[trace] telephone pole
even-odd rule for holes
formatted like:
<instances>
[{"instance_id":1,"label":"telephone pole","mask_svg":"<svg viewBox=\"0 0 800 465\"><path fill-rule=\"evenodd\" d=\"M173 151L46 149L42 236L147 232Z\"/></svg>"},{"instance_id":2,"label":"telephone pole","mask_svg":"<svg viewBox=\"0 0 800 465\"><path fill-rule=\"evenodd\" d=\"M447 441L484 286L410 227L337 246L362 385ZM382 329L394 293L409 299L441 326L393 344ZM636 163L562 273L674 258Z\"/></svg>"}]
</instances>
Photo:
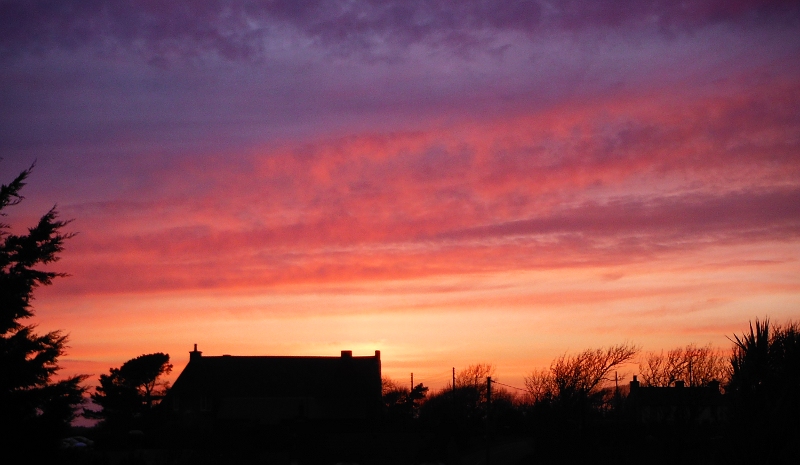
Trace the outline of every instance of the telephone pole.
<instances>
[{"instance_id":1,"label":"telephone pole","mask_svg":"<svg viewBox=\"0 0 800 465\"><path fill-rule=\"evenodd\" d=\"M491 402L491 388L492 380L490 376L487 379L486 411L486 450L485 465L491 465L491 422L490 418Z\"/></svg>"}]
</instances>

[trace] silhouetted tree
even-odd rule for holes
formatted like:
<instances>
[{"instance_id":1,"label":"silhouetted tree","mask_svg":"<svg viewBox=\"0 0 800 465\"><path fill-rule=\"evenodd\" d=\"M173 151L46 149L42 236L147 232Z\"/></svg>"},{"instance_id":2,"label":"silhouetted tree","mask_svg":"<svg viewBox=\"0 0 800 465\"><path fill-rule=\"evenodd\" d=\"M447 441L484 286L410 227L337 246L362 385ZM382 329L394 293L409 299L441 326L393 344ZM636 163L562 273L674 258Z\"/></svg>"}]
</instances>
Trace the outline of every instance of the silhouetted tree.
<instances>
[{"instance_id":1,"label":"silhouetted tree","mask_svg":"<svg viewBox=\"0 0 800 465\"><path fill-rule=\"evenodd\" d=\"M0 443L5 442L13 443L15 448L38 443L54 445L59 435L64 434L82 401L83 388L79 385L88 376L80 375L57 381L52 379L59 369L58 358L65 353L67 338L60 330L41 334L35 333L35 325L24 325L20 321L34 316L31 304L34 289L41 285L50 285L53 279L66 274L43 270L38 267L58 260L64 241L74 234L61 232L68 222L58 220L55 207L49 211L24 236L7 233L8 225L0 222L0 374L0 420L2 427ZM30 166L9 184L0 186L0 215L5 216L4 208L18 204L23 198L19 193L34 166Z\"/></svg>"},{"instance_id":2,"label":"silhouetted tree","mask_svg":"<svg viewBox=\"0 0 800 465\"><path fill-rule=\"evenodd\" d=\"M418 415L419 407L425 399L428 389L421 383L417 385L412 389L401 386L393 380L383 377L382 382L384 406L385 404L388 419L395 421L415 419Z\"/></svg>"},{"instance_id":3,"label":"silhouetted tree","mask_svg":"<svg viewBox=\"0 0 800 465\"><path fill-rule=\"evenodd\" d=\"M625 343L603 349L587 350L575 355L563 355L553 361L548 369L536 371L525 379L525 384L531 399L535 402L545 402L554 404L566 412L582 413L601 406L609 391L604 388L605 383L612 380L610 373L616 368L630 361L639 351L638 347Z\"/></svg>"},{"instance_id":4,"label":"silhouetted tree","mask_svg":"<svg viewBox=\"0 0 800 465\"><path fill-rule=\"evenodd\" d=\"M456 374L455 387L450 385L427 397L420 409L419 417L420 427L428 441L428 447L435 452L427 459L434 460L443 460L447 463L459 461L459 455L468 451L475 453L475 447L485 447L490 438L510 437L521 433L524 427L525 415L521 404L517 398L502 387L494 375L495 367L487 362L468 366ZM487 398L488 391L487 378L492 377L491 400Z\"/></svg>"},{"instance_id":5,"label":"silhouetted tree","mask_svg":"<svg viewBox=\"0 0 800 465\"><path fill-rule=\"evenodd\" d=\"M419 410L419 420L422 428L428 435L439 438L437 440L446 444L448 439L458 442L462 448L471 443L474 438L482 437L485 431L485 407L480 401L480 392L473 386L458 387L454 390L450 387L445 388L428 397Z\"/></svg>"},{"instance_id":6,"label":"silhouetted tree","mask_svg":"<svg viewBox=\"0 0 800 465\"><path fill-rule=\"evenodd\" d=\"M136 419L147 415L151 410L154 404L158 403L169 387L168 383L161 381L161 376L170 373L173 366L169 362L169 355L162 353L154 353L139 356L126 362L119 368L111 368L108 375L101 375L99 379L100 385L96 387L96 392L91 395L93 402L102 407L102 411L90 413L93 418L102 418L107 426L113 428L124 428L131 427Z\"/></svg>"},{"instance_id":7,"label":"silhouetted tree","mask_svg":"<svg viewBox=\"0 0 800 465\"><path fill-rule=\"evenodd\" d=\"M710 344L703 347L697 347L694 343L684 347L680 347L664 352L657 353L651 352L644 355L638 364L643 386L663 387L672 385L676 380L683 380L687 386L706 386L712 381L726 382L728 377L729 369L728 357L720 350L712 348Z\"/></svg>"},{"instance_id":8,"label":"silhouetted tree","mask_svg":"<svg viewBox=\"0 0 800 465\"><path fill-rule=\"evenodd\" d=\"M485 435L487 406L486 402L487 386L487 377L492 376L496 369L489 363L472 364L456 373L455 389L450 385L428 397L420 409L419 417L421 425L428 434L439 435L441 441L457 441L461 447L467 447L474 439Z\"/></svg>"},{"instance_id":9,"label":"silhouetted tree","mask_svg":"<svg viewBox=\"0 0 800 465\"><path fill-rule=\"evenodd\" d=\"M557 393L552 374L550 369L540 369L534 371L528 376L524 378L524 382L527 392L527 399L529 403L534 404L551 403Z\"/></svg>"},{"instance_id":10,"label":"silhouetted tree","mask_svg":"<svg viewBox=\"0 0 800 465\"><path fill-rule=\"evenodd\" d=\"M468 366L457 373L455 378L456 388L462 388L473 389L478 395L476 402L485 402L487 391L487 378L495 375L495 367L490 363L479 363Z\"/></svg>"},{"instance_id":11,"label":"silhouetted tree","mask_svg":"<svg viewBox=\"0 0 800 465\"><path fill-rule=\"evenodd\" d=\"M613 383L616 370L633 359L640 349L629 342L598 349L588 349L576 354L564 354L553 360L548 368L535 371L524 379L529 404L526 409L525 426L537 440L536 463L564 463L603 462L611 459L612 444L616 444L615 435L607 421L609 417L602 415L615 405Z\"/></svg>"},{"instance_id":12,"label":"silhouetted tree","mask_svg":"<svg viewBox=\"0 0 800 465\"><path fill-rule=\"evenodd\" d=\"M737 438L736 443L748 447L743 453L751 453L754 445L769 442L770 446L761 452L760 459L786 458L797 451L787 450L788 446L800 433L797 420L800 416L800 324L792 322L771 327L768 318L762 321L750 322L749 332L732 338L734 344L731 359L731 378L726 390L731 399L732 415L737 432L743 436Z\"/></svg>"},{"instance_id":13,"label":"silhouetted tree","mask_svg":"<svg viewBox=\"0 0 800 465\"><path fill-rule=\"evenodd\" d=\"M491 419L493 433L497 436L519 434L522 430L524 425L526 405L524 397L516 394L504 388L502 385L493 383L492 387L490 411L489 415Z\"/></svg>"}]
</instances>

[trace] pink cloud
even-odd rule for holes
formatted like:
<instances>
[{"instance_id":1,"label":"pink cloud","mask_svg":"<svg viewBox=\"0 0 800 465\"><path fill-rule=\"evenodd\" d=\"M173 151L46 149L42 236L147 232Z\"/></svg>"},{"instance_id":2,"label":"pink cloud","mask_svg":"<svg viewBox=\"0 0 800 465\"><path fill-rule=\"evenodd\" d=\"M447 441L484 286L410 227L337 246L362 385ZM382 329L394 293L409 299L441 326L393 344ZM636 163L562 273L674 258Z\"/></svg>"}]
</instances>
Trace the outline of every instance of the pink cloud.
<instances>
[{"instance_id":1,"label":"pink cloud","mask_svg":"<svg viewBox=\"0 0 800 465\"><path fill-rule=\"evenodd\" d=\"M69 246L71 274L83 277L72 285L76 292L114 292L128 290L242 287L317 282L393 279L510 269L635 262L651 257L697 250L713 245L797 240L800 229L800 164L796 134L800 125L794 110L800 101L797 85L783 84L746 93L710 96L689 104L672 102L669 96L654 104L650 96L561 107L548 112L482 124L460 123L422 131L359 135L262 149L232 164L221 158L202 164L179 160L168 180L136 198L63 206L64 215L75 218L80 235Z\"/></svg>"}]
</instances>

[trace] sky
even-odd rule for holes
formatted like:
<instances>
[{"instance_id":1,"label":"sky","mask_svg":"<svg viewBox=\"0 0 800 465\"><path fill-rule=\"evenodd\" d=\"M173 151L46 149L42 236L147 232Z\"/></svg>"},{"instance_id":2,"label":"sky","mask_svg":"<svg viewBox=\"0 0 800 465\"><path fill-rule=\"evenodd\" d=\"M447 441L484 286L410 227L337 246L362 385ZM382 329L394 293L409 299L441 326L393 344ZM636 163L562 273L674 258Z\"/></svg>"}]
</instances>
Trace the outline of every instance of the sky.
<instances>
[{"instance_id":1,"label":"sky","mask_svg":"<svg viewBox=\"0 0 800 465\"><path fill-rule=\"evenodd\" d=\"M523 377L564 353L628 342L652 352L692 343L723 348L757 316L779 322L800 317L800 4L794 1L716 0L415 1L31 0L0 0L0 183L6 184L35 162L22 202L4 220L21 233L54 205L74 233L53 269L71 275L35 292L33 323L42 331L61 329L70 334L61 374L86 373L96 377L142 353L169 352L178 375L195 343L207 355L338 355L342 349L366 356L380 349L384 376L442 387L455 369L491 362L501 383L522 387Z\"/></svg>"}]
</instances>

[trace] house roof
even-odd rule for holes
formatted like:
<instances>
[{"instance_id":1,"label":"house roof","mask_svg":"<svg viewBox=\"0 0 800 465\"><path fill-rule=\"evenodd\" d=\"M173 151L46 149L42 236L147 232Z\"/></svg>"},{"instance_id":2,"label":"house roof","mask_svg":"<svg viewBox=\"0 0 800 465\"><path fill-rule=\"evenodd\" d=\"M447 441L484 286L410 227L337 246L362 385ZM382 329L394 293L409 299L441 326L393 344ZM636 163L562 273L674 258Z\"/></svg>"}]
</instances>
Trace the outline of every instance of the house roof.
<instances>
[{"instance_id":1,"label":"house roof","mask_svg":"<svg viewBox=\"0 0 800 465\"><path fill-rule=\"evenodd\" d=\"M380 356L377 350L375 356L353 357L351 351L343 351L341 357L256 356L203 356L196 349L191 354L190 361L170 390L175 393L200 393L222 398L295 397L369 399L375 396L380 401Z\"/></svg>"}]
</instances>

